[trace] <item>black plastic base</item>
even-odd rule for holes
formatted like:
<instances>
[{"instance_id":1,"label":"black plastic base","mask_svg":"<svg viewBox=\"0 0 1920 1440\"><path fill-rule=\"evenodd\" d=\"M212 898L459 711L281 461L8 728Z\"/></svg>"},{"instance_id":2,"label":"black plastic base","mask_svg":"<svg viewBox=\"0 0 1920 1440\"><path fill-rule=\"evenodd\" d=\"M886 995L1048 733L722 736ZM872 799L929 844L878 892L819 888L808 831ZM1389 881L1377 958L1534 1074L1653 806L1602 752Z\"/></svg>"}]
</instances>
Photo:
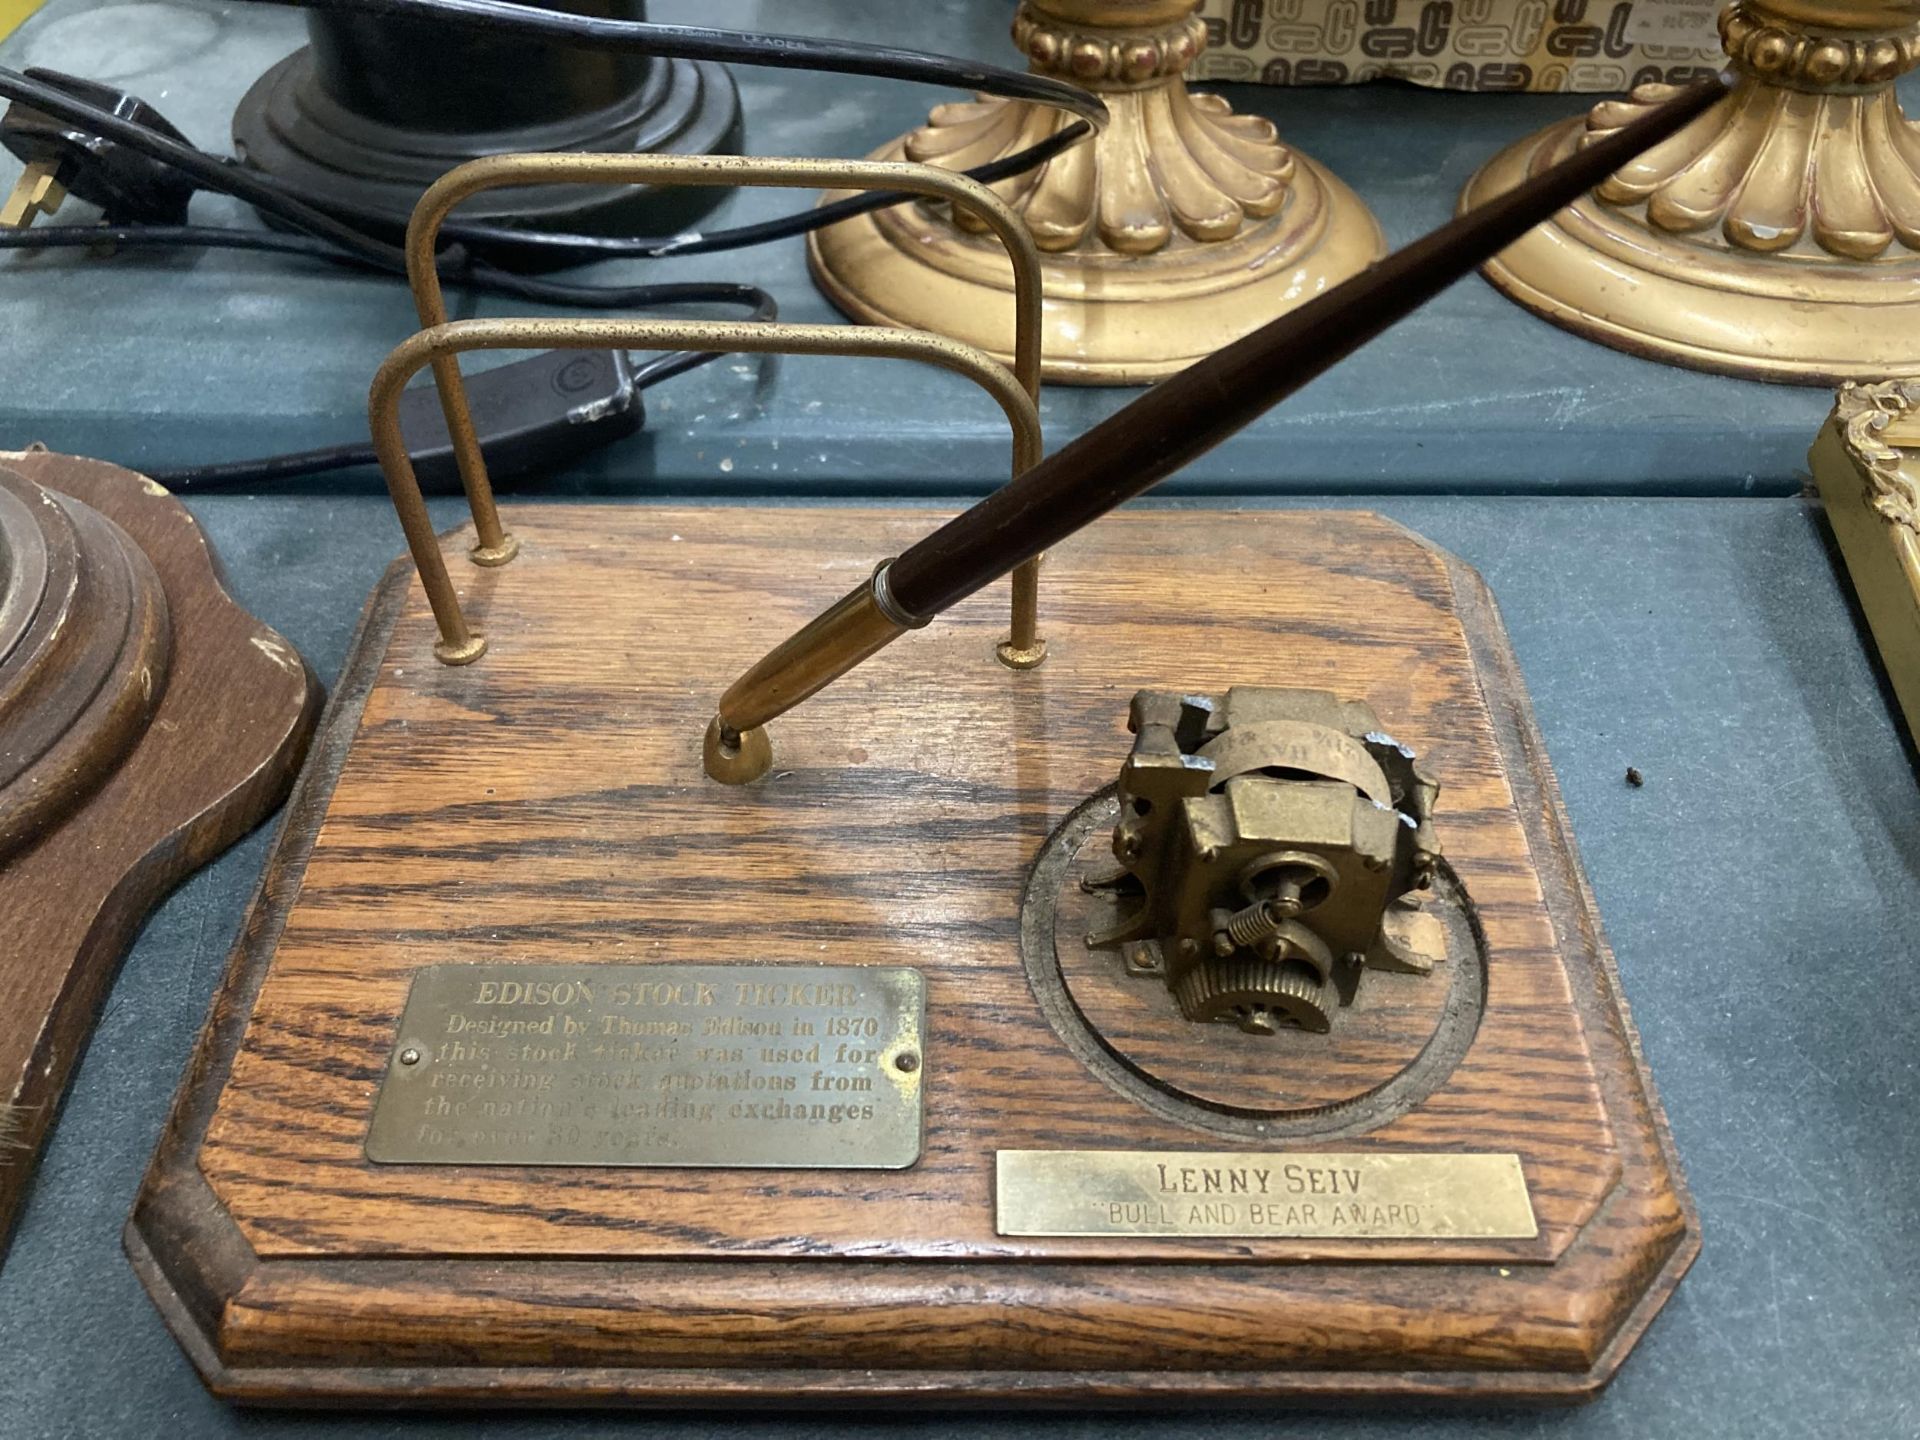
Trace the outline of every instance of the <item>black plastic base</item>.
<instances>
[{"instance_id":1,"label":"black plastic base","mask_svg":"<svg viewBox=\"0 0 1920 1440\"><path fill-rule=\"evenodd\" d=\"M735 83L722 65L701 62L655 60L639 88L610 106L539 124L463 131L386 123L344 108L317 83L313 49L306 46L270 69L245 94L232 119L235 152L247 166L266 172L313 205L398 239L421 192L444 172L470 159L497 153L553 151L639 152L697 154L734 151L739 141L740 115ZM491 191L461 205L458 217L508 226L590 234L672 235L709 210L728 192L714 187L543 186ZM522 249L469 246L502 264L538 265L539 254Z\"/></svg>"}]
</instances>

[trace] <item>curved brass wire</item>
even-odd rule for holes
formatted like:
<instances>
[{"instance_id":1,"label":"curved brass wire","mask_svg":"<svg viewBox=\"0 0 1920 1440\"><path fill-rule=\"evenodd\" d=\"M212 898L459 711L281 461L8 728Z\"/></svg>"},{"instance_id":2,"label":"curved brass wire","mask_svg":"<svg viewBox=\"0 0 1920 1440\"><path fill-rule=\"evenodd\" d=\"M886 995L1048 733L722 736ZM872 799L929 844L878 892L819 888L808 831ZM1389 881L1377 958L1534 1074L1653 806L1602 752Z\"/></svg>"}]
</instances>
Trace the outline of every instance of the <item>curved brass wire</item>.
<instances>
[{"instance_id":1,"label":"curved brass wire","mask_svg":"<svg viewBox=\"0 0 1920 1440\"><path fill-rule=\"evenodd\" d=\"M423 330L448 323L435 257L438 235L447 215L463 200L490 189L527 184L622 184L740 186L871 191L890 190L943 199L979 218L1006 246L1014 272L1015 322L1015 377L1037 406L1040 377L1041 264L1031 234L1010 207L987 187L960 173L917 163L726 156L546 153L483 157L454 168L428 188L412 212L405 243L409 279ZM477 533L472 559L485 565L510 561L517 547L501 526L457 363L450 352L432 361L440 402Z\"/></svg>"},{"instance_id":2,"label":"curved brass wire","mask_svg":"<svg viewBox=\"0 0 1920 1440\"><path fill-rule=\"evenodd\" d=\"M484 653L485 639L468 628L444 562L401 430L398 405L408 381L427 364L453 366L455 391L460 387L455 356L468 350L602 348L831 355L919 360L961 375L985 389L1003 409L1012 431L1011 475L1017 476L1038 461L1043 445L1035 400L1004 366L976 347L925 332L882 327L687 320L562 318L467 320L439 324L415 333L391 352L375 375L369 399L372 440L440 634L434 653L446 664L466 664Z\"/></svg>"}]
</instances>

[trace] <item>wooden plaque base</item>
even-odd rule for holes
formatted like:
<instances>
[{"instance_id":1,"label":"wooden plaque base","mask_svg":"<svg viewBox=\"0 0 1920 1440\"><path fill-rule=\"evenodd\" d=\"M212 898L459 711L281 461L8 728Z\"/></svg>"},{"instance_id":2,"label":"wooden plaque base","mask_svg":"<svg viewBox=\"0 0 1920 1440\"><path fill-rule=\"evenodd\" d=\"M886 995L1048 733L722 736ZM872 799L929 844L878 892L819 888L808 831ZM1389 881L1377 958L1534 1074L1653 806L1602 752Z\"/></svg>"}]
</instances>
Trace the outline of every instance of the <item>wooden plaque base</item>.
<instances>
[{"instance_id":1,"label":"wooden plaque base","mask_svg":"<svg viewBox=\"0 0 1920 1440\"><path fill-rule=\"evenodd\" d=\"M105 616L61 600L55 586L32 584L35 556L11 553L0 535L0 702L0 754L0 765L39 753L47 761L12 788L60 792L57 804L32 807L11 846L0 843L0 1256L73 1071L80 1061L127 946L149 913L176 883L250 831L285 798L320 715L321 689L297 651L227 595L205 537L185 507L152 480L110 464L37 450L0 453L0 468L61 499L104 544L49 558L103 591L120 575L158 595ZM120 650L133 710L113 706L114 679L99 662L119 649L125 628L152 628L157 643ZM64 629L72 643L59 652L33 641ZM26 615L27 636L5 623Z\"/></svg>"},{"instance_id":2,"label":"wooden plaque base","mask_svg":"<svg viewBox=\"0 0 1920 1440\"><path fill-rule=\"evenodd\" d=\"M945 1401L1095 1403L1158 1397L1585 1397L1606 1383L1697 1253L1697 1227L1497 614L1472 571L1374 515L1134 511L1103 520L1050 559L1042 600L1050 659L1026 674L996 664L1005 593L977 596L774 724L775 770L745 789L705 780L699 743L716 694L743 666L931 524L924 510L549 507L509 517L525 548L497 570L451 561L489 652L464 669L433 661L433 627L407 564L380 586L126 1237L137 1270L213 1389L250 1402L760 1404ZM1129 697L1140 687L1220 692L1236 682L1321 687L1366 700L1443 785L1438 828L1486 957L1468 1044L1418 1087L1377 1076L1396 1103L1301 1112L1237 1139L1142 1102L1062 1038L1022 964L1022 893L1048 834L1119 771ZM413 974L427 965L473 961L908 964L926 975L925 1144L918 1165L898 1172L465 1167L370 1165L362 1147ZM995 1230L995 1154L1004 1149L1289 1150L1517 1153L1539 1227L1526 1241L1002 1236Z\"/></svg>"}]
</instances>

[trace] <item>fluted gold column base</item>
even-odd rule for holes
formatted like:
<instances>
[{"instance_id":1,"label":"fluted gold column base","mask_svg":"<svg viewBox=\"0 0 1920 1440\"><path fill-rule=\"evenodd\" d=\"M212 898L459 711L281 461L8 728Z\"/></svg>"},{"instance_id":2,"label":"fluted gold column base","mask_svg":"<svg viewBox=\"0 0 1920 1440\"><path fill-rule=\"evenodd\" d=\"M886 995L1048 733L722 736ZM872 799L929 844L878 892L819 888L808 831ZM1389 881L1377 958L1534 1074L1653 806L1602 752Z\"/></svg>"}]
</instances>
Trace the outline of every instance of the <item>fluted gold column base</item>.
<instances>
[{"instance_id":1,"label":"fluted gold column base","mask_svg":"<svg viewBox=\"0 0 1920 1440\"><path fill-rule=\"evenodd\" d=\"M1690 231L1649 223L1647 202L1623 205L1589 195L1500 254L1482 272L1499 290L1553 323L1616 348L1678 365L1780 383L1831 385L1844 380L1920 377L1920 254L1868 223L1821 235L1822 196L1792 197L1781 209L1807 228L1793 247L1770 252L1753 247L1786 236L1771 219L1743 224L1742 203L1753 206L1758 187L1750 185L1719 212L1702 207L1699 228ZM1460 197L1463 210L1507 190L1577 146L1591 121L1575 117L1502 151L1475 176ZM1727 133L1755 118L1741 111L1772 97L1740 93L1712 113ZM1696 198L1667 188L1650 194L1651 204L1670 207ZM1861 256L1832 253L1864 236ZM1889 93L1883 100L1895 125L1905 128ZM1901 150L1920 150L1904 133L1891 137ZM1726 242L1721 227L1733 225L1737 242ZM1816 103L1819 97L1792 97L1795 105ZM1677 216L1663 210L1665 226L1673 227ZM1832 127L1805 127L1817 138Z\"/></svg>"},{"instance_id":2,"label":"fluted gold column base","mask_svg":"<svg viewBox=\"0 0 1920 1440\"><path fill-rule=\"evenodd\" d=\"M1043 376L1053 382L1098 385L1140 384L1174 373L1356 273L1384 253L1383 233L1362 200L1324 168L1293 150L1297 165L1285 203L1274 215L1250 220L1230 239L1199 242L1179 233L1159 250L1145 256L1085 248L1043 255ZM860 322L925 328L971 343L1005 359L1012 353L1011 268L996 241L959 230L942 210L915 203L835 225L808 237L813 278L835 305ZM898 140L873 158L901 160L905 146Z\"/></svg>"}]
</instances>

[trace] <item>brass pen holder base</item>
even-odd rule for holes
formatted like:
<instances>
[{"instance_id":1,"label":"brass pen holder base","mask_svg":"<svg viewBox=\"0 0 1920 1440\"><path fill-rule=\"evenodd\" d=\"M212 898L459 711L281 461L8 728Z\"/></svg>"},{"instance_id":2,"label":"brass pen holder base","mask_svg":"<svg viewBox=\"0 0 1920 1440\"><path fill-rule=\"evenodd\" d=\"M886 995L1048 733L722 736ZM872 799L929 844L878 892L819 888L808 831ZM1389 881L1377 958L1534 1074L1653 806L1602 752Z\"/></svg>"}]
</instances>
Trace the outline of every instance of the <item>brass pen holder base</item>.
<instances>
[{"instance_id":1,"label":"brass pen holder base","mask_svg":"<svg viewBox=\"0 0 1920 1440\"><path fill-rule=\"evenodd\" d=\"M1743 79L1716 108L1501 253L1483 272L1499 290L1556 324L1620 349L1677 364L1770 381L1813 385L1920 375L1920 134L1901 112L1892 82L1920 58L1920 29L1896 13L1913 0L1885 0L1856 8L1880 13L1880 29L1823 30L1814 25L1825 0L1810 0L1793 19L1745 2L1722 15L1722 37ZM1462 210L1484 202L1566 155L1588 135L1614 130L1663 96L1663 87L1647 87L1627 101L1609 101L1507 149L1478 172L1461 196Z\"/></svg>"},{"instance_id":2,"label":"brass pen holder base","mask_svg":"<svg viewBox=\"0 0 1920 1440\"><path fill-rule=\"evenodd\" d=\"M1192 1L1028 0L1015 19L1013 35L1035 69L1085 84L1104 99L1112 115L1108 129L1032 171L992 186L1028 225L1042 254L1042 374L1050 381L1086 384L1140 384L1174 373L1360 271L1386 251L1382 231L1362 201L1325 168L1281 142L1265 118L1236 115L1219 96L1189 93L1182 75L1206 39ZM824 293L856 321L934 330L1002 357L1012 354L1011 275L1002 252L968 220L942 205L918 204L846 221L809 236L810 269ZM927 126L877 151L876 157L967 169L1016 152L1051 135L1072 118L1032 103L990 100L937 107Z\"/></svg>"}]
</instances>

